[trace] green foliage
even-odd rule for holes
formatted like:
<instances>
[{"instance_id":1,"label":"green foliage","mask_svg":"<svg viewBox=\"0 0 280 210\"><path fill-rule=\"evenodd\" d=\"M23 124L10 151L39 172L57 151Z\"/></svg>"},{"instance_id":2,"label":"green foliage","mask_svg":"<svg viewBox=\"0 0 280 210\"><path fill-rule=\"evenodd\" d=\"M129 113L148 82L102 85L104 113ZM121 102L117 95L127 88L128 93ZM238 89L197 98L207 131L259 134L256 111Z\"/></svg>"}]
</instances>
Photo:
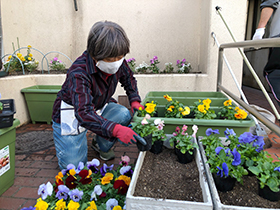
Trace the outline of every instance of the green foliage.
<instances>
[{"instance_id":1,"label":"green foliage","mask_svg":"<svg viewBox=\"0 0 280 210\"><path fill-rule=\"evenodd\" d=\"M0 111L4 110L3 109L3 104L4 103L0 102Z\"/></svg>"}]
</instances>

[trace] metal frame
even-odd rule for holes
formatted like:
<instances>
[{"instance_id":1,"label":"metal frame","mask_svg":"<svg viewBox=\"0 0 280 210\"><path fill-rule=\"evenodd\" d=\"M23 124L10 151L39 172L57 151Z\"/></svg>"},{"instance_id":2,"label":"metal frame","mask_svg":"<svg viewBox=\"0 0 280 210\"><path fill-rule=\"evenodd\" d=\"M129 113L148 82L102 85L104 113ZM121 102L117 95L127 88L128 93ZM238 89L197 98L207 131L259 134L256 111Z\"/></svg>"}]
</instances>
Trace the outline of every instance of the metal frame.
<instances>
[{"instance_id":1,"label":"metal frame","mask_svg":"<svg viewBox=\"0 0 280 210\"><path fill-rule=\"evenodd\" d=\"M280 136L280 127L279 127L266 118L264 117L254 109L252 108L238 97L224 87L222 85L222 75L223 65L224 49L231 48L252 48L273 47L280 47L280 38L270 38L272 39L253 40L238 42L222 44L219 47L218 64L217 85L217 91L223 91L232 98L236 101L242 106L249 112L256 117L256 118L279 136ZM280 117L275 107L266 91L265 91L263 86L261 86L261 88L267 99L272 107L272 108L275 113L278 120L280 120ZM248 60L247 60L243 57L247 65L252 66L251 65ZM252 67L251 67L252 73L255 73ZM259 78L256 75L257 79Z\"/></svg>"}]
</instances>

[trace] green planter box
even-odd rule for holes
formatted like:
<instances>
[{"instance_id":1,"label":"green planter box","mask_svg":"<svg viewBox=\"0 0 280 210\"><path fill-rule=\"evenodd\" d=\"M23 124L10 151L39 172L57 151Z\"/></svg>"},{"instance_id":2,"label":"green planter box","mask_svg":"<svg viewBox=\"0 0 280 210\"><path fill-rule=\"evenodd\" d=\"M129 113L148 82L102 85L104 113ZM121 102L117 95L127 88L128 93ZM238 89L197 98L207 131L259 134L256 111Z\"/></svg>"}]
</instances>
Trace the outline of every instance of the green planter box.
<instances>
[{"instance_id":1,"label":"green planter box","mask_svg":"<svg viewBox=\"0 0 280 210\"><path fill-rule=\"evenodd\" d=\"M60 91L61 87L60 85L36 85L26 88L22 89L21 91L24 95L27 105L32 123L34 124L37 122L46 122L47 124L51 124L52 118L52 111L54 102L57 96L57 93Z\"/></svg>"},{"instance_id":2,"label":"green planter box","mask_svg":"<svg viewBox=\"0 0 280 210\"><path fill-rule=\"evenodd\" d=\"M184 105L192 107L194 105L193 102L199 99L204 99L209 98L212 100L211 107L217 114L220 106L222 106L224 101L229 98L222 93L218 92L149 92L146 96L142 103L144 105L147 101L151 101L153 100L158 102L158 117L153 117L148 122L153 122L157 118L164 120L165 127L164 128L166 134L172 134L175 130L177 126L181 126L185 125L189 126L187 132L192 133L191 125L197 125L199 129L197 135L200 136L205 136L205 133L208 128L219 129L220 133L220 136L224 136L224 132L227 128L234 129L237 135L239 135L245 132L250 130L250 127L254 126L255 124L252 118L249 115L248 119L240 121L241 120L227 120L217 119L209 120L189 118L168 118L164 117L165 109L165 105L167 104L167 100L163 98L163 95L167 94L173 98L183 103ZM133 118L133 122L138 122L142 120L142 117L137 117L137 111ZM162 97L164 100L160 101ZM213 103L215 101L218 103Z\"/></svg>"},{"instance_id":3,"label":"green planter box","mask_svg":"<svg viewBox=\"0 0 280 210\"><path fill-rule=\"evenodd\" d=\"M16 132L16 128L20 123L18 119L14 119L13 121L13 125L11 127L5 128L0 129L0 195L2 195L8 188L12 186L14 182L15 172L15 148Z\"/></svg>"}]
</instances>

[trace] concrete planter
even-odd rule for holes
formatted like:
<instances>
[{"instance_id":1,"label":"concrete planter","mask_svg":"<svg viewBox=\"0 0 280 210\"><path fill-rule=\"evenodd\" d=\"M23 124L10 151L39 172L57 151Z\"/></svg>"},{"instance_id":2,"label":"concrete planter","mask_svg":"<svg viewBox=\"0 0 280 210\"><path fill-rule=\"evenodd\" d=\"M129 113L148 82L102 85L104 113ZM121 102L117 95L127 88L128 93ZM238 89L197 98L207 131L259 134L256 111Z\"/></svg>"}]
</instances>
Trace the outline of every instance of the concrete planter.
<instances>
[{"instance_id":1,"label":"concrete planter","mask_svg":"<svg viewBox=\"0 0 280 210\"><path fill-rule=\"evenodd\" d=\"M240 206L226 205L222 203L221 202L216 186L212 175L210 171L210 167L209 166L207 162L206 164L207 159L205 154L203 146L201 142L198 142L200 152L202 160L204 165L207 178L210 189L211 194L213 203L214 210L264 210L269 208L250 207ZM197 138L199 139L199 140L203 138L201 137ZM273 208L272 210L274 210Z\"/></svg>"},{"instance_id":2,"label":"concrete planter","mask_svg":"<svg viewBox=\"0 0 280 210\"><path fill-rule=\"evenodd\" d=\"M177 200L165 199L158 199L147 197L140 197L134 196L134 193L138 177L145 157L146 152L140 152L136 165L132 179L127 193L126 200L126 204L127 210L159 209L172 210L170 209L183 210L196 210L201 209L208 210L213 209L212 201L205 173L205 171L200 155L198 148L197 150L195 160L199 171L199 175L200 185L202 190L204 202L181 201Z\"/></svg>"}]
</instances>

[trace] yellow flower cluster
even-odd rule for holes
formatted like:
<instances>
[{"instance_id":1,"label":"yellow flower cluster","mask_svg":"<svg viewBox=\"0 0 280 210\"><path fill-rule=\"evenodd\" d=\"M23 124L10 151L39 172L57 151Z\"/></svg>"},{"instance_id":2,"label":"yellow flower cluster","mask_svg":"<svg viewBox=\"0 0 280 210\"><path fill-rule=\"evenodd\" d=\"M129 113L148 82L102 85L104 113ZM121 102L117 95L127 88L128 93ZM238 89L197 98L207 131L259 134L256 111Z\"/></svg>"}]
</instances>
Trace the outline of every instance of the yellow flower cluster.
<instances>
[{"instance_id":1,"label":"yellow flower cluster","mask_svg":"<svg viewBox=\"0 0 280 210\"><path fill-rule=\"evenodd\" d=\"M206 114L207 112L208 109L209 111L211 100L208 98L204 100L203 99L202 104L199 104L198 107L197 106L199 112ZM201 100L198 101L201 102Z\"/></svg>"},{"instance_id":2,"label":"yellow flower cluster","mask_svg":"<svg viewBox=\"0 0 280 210\"><path fill-rule=\"evenodd\" d=\"M234 116L236 117L234 118L241 119L246 119L248 114L247 113L247 112L243 110L238 107L236 107L235 110L237 113L236 112Z\"/></svg>"},{"instance_id":3,"label":"yellow flower cluster","mask_svg":"<svg viewBox=\"0 0 280 210\"><path fill-rule=\"evenodd\" d=\"M147 103L145 104L146 108L145 107L146 112L150 114L155 111L156 104L155 104L153 100L151 103ZM141 106L140 108L142 109Z\"/></svg>"}]
</instances>

